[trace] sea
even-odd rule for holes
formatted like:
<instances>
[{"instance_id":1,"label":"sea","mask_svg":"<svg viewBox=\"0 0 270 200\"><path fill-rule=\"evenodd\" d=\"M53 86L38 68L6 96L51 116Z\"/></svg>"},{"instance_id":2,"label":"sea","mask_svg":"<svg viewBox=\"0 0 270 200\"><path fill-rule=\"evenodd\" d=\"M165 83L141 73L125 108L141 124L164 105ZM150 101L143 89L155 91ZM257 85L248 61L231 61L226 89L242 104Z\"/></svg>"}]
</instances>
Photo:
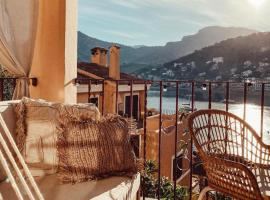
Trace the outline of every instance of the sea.
<instances>
[{"instance_id":1,"label":"sea","mask_svg":"<svg viewBox=\"0 0 270 200\"><path fill-rule=\"evenodd\" d=\"M259 135L261 128L261 106L256 104L248 103L246 105L246 120L257 132ZM265 106L263 110L263 140L266 144L270 144L270 106ZM176 103L176 97L162 97L162 112L169 114L175 113ZM157 92L149 92L147 100L147 108L154 108L159 111L159 107L160 98ZM242 118L244 113L244 103L236 103L234 104L229 104L229 112L230 112ZM194 105L197 110L202 109L208 109L208 105L209 105L208 101L195 101ZM211 109L218 109L225 110L227 106L223 103L219 102L211 102ZM189 99L179 98L178 103L179 108L191 103Z\"/></svg>"}]
</instances>

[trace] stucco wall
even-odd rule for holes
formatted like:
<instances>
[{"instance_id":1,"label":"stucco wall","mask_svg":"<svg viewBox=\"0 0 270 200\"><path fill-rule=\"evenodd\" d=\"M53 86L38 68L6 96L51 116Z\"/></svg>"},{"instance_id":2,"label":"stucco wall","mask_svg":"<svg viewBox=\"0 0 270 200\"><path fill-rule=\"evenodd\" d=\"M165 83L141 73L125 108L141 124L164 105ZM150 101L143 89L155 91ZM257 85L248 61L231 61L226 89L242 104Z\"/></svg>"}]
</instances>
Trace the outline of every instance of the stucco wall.
<instances>
[{"instance_id":1,"label":"stucco wall","mask_svg":"<svg viewBox=\"0 0 270 200\"><path fill-rule=\"evenodd\" d=\"M30 95L34 98L42 98L50 101L63 102L76 102L76 87L70 84L71 79L76 77L77 73L77 57L76 59L77 51L77 10L77 0L40 0L39 17L37 35L32 67L31 76L38 78L38 87L30 87Z\"/></svg>"},{"instance_id":2,"label":"stucco wall","mask_svg":"<svg viewBox=\"0 0 270 200\"><path fill-rule=\"evenodd\" d=\"M161 135L161 175L168 177L172 180L173 169L173 165L172 160L174 158L175 138L175 130L167 134L163 133ZM155 115L147 118L146 149L146 160L155 160L158 164L158 160L159 134L159 115ZM183 135L184 130L186 126L186 123L179 123L178 128L178 141L183 140L188 141L190 135ZM162 115L163 123L163 127L175 126L175 116ZM141 149L141 158L143 155L143 148L144 144L143 135L143 131L142 128L140 132L142 136L141 138L142 142ZM182 164L183 164L183 169L189 169L189 164L188 160L184 160ZM189 181L188 175L181 183L181 185L188 185ZM173 120L164 120L169 118ZM179 146L176 147L179 148Z\"/></svg>"}]
</instances>

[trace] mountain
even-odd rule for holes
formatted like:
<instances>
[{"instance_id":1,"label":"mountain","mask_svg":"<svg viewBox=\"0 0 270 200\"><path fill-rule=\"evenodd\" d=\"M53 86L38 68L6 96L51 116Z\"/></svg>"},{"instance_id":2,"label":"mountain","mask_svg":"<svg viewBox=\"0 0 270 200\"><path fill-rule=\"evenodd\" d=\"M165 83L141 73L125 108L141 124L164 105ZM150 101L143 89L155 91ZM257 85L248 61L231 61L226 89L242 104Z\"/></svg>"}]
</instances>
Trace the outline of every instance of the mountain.
<instances>
[{"instance_id":1,"label":"mountain","mask_svg":"<svg viewBox=\"0 0 270 200\"><path fill-rule=\"evenodd\" d=\"M167 63L161 67L135 72L140 76L147 78L154 78L179 79L200 79L217 80L222 79L222 80L250 78L261 78L270 77L270 35L269 31L264 33L256 33L246 36L242 36L235 38L226 40L200 50L196 50L195 52L188 55Z\"/></svg>"},{"instance_id":2,"label":"mountain","mask_svg":"<svg viewBox=\"0 0 270 200\"><path fill-rule=\"evenodd\" d=\"M148 65L157 65L165 63L191 53L204 47L209 46L226 39L235 37L248 35L258 31L244 28L228 27L210 26L212 27L207 27L200 30L196 34L183 37L181 41L169 42L163 46L142 46L144 45L127 46L122 44L118 44L121 48L121 64L125 64L125 67L120 68L126 72L132 72L138 69L133 64ZM96 39L89 36L81 32L78 32L78 61L89 61L90 49L96 46L107 48L113 43Z\"/></svg>"}]
</instances>

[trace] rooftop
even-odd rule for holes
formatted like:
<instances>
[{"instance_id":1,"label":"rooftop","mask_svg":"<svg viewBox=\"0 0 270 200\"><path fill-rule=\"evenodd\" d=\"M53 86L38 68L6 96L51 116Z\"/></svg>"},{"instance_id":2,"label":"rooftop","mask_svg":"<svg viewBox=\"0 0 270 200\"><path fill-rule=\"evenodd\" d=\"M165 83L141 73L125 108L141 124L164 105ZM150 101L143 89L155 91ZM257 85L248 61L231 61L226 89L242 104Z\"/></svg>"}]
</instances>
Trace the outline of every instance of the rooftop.
<instances>
[{"instance_id":1,"label":"rooftop","mask_svg":"<svg viewBox=\"0 0 270 200\"><path fill-rule=\"evenodd\" d=\"M95 75L103 79L112 80L109 76L109 67L104 67L106 66L99 65L95 63L81 62L80 61L77 65L79 70L80 69L83 70L87 72ZM124 73L120 73L120 79L123 80L133 80L137 81L142 80L134 76ZM78 78L89 78L88 76L78 73Z\"/></svg>"}]
</instances>

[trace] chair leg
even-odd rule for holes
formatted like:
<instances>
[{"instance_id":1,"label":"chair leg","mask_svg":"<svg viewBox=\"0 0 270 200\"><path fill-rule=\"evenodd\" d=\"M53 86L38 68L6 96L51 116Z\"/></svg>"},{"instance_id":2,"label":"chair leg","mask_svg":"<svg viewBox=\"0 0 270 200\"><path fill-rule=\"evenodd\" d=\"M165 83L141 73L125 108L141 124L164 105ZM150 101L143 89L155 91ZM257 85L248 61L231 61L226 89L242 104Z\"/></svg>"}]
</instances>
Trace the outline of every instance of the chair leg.
<instances>
[{"instance_id":1,"label":"chair leg","mask_svg":"<svg viewBox=\"0 0 270 200\"><path fill-rule=\"evenodd\" d=\"M203 200L204 197L206 193L212 190L214 190L210 187L208 186L204 188L200 193L198 200Z\"/></svg>"},{"instance_id":2,"label":"chair leg","mask_svg":"<svg viewBox=\"0 0 270 200\"><path fill-rule=\"evenodd\" d=\"M139 188L139 190L137 192L136 196L136 200L140 200L142 198L140 196L141 192L141 188Z\"/></svg>"}]
</instances>

